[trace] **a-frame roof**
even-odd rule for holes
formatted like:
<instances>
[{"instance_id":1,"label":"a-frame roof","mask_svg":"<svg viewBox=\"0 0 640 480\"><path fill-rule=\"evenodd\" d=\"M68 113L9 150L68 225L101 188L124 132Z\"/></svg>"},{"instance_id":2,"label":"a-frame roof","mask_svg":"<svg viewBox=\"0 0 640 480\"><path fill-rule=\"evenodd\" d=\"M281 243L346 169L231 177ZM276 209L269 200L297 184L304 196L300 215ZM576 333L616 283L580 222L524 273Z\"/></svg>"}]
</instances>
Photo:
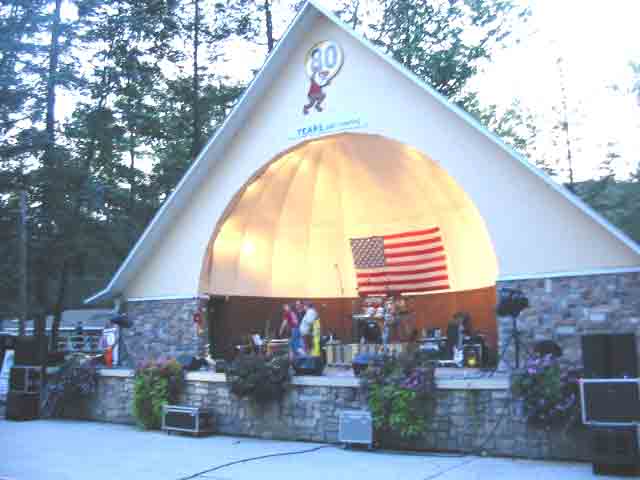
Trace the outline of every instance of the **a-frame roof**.
<instances>
[{"instance_id":1,"label":"a-frame roof","mask_svg":"<svg viewBox=\"0 0 640 480\"><path fill-rule=\"evenodd\" d=\"M85 303L93 303L122 293L126 286L153 252L153 246L161 238L201 184L212 162L216 162L250 117L257 104L277 80L279 73L286 64L290 55L303 39L312 25L322 16L382 60L389 66L438 102L454 115L462 120L499 148L503 150L516 162L520 162L524 167L597 223L640 257L640 247L622 232L608 222L578 198L531 164L478 122L470 115L456 106L398 63L378 50L314 1L310 0L303 7L274 49L231 113L191 166L176 188L157 213L105 289L88 299Z\"/></svg>"}]
</instances>

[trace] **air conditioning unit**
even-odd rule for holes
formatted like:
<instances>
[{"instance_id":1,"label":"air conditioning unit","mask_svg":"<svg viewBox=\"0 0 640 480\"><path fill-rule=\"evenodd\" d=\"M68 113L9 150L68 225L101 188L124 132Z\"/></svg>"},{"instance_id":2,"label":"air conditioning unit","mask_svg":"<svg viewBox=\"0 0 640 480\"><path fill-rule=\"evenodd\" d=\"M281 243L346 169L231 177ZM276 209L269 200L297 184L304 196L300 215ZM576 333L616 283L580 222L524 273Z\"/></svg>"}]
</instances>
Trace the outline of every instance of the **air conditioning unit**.
<instances>
[{"instance_id":1,"label":"air conditioning unit","mask_svg":"<svg viewBox=\"0 0 640 480\"><path fill-rule=\"evenodd\" d=\"M367 411L355 410L345 410L340 413L339 422L338 441L346 445L357 444L365 444L371 449L373 444L373 423L371 413Z\"/></svg>"},{"instance_id":2,"label":"air conditioning unit","mask_svg":"<svg viewBox=\"0 0 640 480\"><path fill-rule=\"evenodd\" d=\"M207 408L172 405L165 405L163 408L162 429L168 433L174 431L192 433L197 435L213 433L215 426L215 417L213 409Z\"/></svg>"}]
</instances>

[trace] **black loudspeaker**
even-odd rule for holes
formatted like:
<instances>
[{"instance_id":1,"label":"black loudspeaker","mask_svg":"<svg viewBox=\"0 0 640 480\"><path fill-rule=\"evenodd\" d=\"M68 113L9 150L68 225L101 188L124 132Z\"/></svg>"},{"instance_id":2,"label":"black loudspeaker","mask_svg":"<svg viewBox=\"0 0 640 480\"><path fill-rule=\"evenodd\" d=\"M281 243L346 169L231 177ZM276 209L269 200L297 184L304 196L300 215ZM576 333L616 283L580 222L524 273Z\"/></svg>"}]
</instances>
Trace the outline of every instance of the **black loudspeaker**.
<instances>
[{"instance_id":1,"label":"black loudspeaker","mask_svg":"<svg viewBox=\"0 0 640 480\"><path fill-rule=\"evenodd\" d=\"M199 370L206 362L193 356L189 355L179 355L175 360L181 365L184 370L188 371L192 371Z\"/></svg>"},{"instance_id":2,"label":"black loudspeaker","mask_svg":"<svg viewBox=\"0 0 640 480\"><path fill-rule=\"evenodd\" d=\"M628 428L594 428L591 433L593 473L598 474L627 475L636 476L640 470L640 453L638 447L638 431L636 427Z\"/></svg>"},{"instance_id":3,"label":"black loudspeaker","mask_svg":"<svg viewBox=\"0 0 640 480\"><path fill-rule=\"evenodd\" d=\"M324 364L321 356L300 356L294 359L293 363L293 367L297 375L322 375Z\"/></svg>"},{"instance_id":4,"label":"black loudspeaker","mask_svg":"<svg viewBox=\"0 0 640 480\"><path fill-rule=\"evenodd\" d=\"M528 299L521 290L508 288L500 288L498 292L498 299L497 312L499 316L507 316L516 317L525 309L530 305Z\"/></svg>"},{"instance_id":5,"label":"black loudspeaker","mask_svg":"<svg viewBox=\"0 0 640 480\"><path fill-rule=\"evenodd\" d=\"M22 336L16 337L15 344L15 356L14 361L15 365L34 366L40 365L47 359L48 353L48 338L45 336L40 337L36 336Z\"/></svg>"},{"instance_id":6,"label":"black loudspeaker","mask_svg":"<svg viewBox=\"0 0 640 480\"><path fill-rule=\"evenodd\" d=\"M27 367L17 366L10 369L9 390L14 392L29 393L35 394L40 392L41 386L41 367Z\"/></svg>"},{"instance_id":7,"label":"black loudspeaker","mask_svg":"<svg viewBox=\"0 0 640 480\"><path fill-rule=\"evenodd\" d=\"M10 391L7 396L6 410L5 414L6 420L31 420L39 418L39 394L32 394L13 392Z\"/></svg>"},{"instance_id":8,"label":"black loudspeaker","mask_svg":"<svg viewBox=\"0 0 640 480\"><path fill-rule=\"evenodd\" d=\"M638 378L638 361L635 334L582 335L582 349L584 372L586 378Z\"/></svg>"},{"instance_id":9,"label":"black loudspeaker","mask_svg":"<svg viewBox=\"0 0 640 480\"><path fill-rule=\"evenodd\" d=\"M582 420L584 424L608 426L640 424L640 385L637 379L582 379L580 384L582 407Z\"/></svg>"}]
</instances>

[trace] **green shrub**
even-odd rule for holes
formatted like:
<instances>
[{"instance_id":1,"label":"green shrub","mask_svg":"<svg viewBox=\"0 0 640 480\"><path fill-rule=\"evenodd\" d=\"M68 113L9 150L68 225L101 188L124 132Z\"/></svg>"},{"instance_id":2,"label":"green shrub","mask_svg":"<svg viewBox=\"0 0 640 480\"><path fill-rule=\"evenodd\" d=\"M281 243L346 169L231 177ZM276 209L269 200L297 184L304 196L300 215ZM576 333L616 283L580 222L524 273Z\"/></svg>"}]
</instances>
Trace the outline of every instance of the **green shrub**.
<instances>
[{"instance_id":1,"label":"green shrub","mask_svg":"<svg viewBox=\"0 0 640 480\"><path fill-rule=\"evenodd\" d=\"M227 370L227 380L233 393L240 397L250 397L261 403L281 398L289 378L289 362L287 356L241 355L233 361Z\"/></svg>"},{"instance_id":2,"label":"green shrub","mask_svg":"<svg viewBox=\"0 0 640 480\"><path fill-rule=\"evenodd\" d=\"M184 383L184 376L182 368L176 361L170 361L165 363L145 365L136 371L134 382L134 403L133 407L134 415L139 425L146 429L158 429L161 425L163 405L177 403Z\"/></svg>"},{"instance_id":3,"label":"green shrub","mask_svg":"<svg viewBox=\"0 0 640 480\"><path fill-rule=\"evenodd\" d=\"M414 438L420 436L426 432L428 417L428 406L435 388L434 379L434 370L430 363L421 363L418 357L411 355L404 355L399 358L388 357L381 363L370 365L362 377L369 407L378 437L382 438L386 432L392 432L404 438Z\"/></svg>"}]
</instances>

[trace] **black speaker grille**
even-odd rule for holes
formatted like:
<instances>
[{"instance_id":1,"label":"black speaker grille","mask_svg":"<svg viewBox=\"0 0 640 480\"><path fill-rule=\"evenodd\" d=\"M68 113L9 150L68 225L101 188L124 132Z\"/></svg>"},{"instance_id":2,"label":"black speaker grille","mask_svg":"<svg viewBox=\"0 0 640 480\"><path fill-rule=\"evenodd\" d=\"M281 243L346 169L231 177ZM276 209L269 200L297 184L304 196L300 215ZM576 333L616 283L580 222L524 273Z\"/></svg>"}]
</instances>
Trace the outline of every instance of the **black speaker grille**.
<instances>
[{"instance_id":1,"label":"black speaker grille","mask_svg":"<svg viewBox=\"0 0 640 480\"><path fill-rule=\"evenodd\" d=\"M640 395L637 381L619 382L584 382L583 387L584 404L585 410L584 415L587 422L626 424L636 422L640 422Z\"/></svg>"},{"instance_id":2,"label":"black speaker grille","mask_svg":"<svg viewBox=\"0 0 640 480\"><path fill-rule=\"evenodd\" d=\"M165 416L165 424L167 427L184 429L189 430L195 430L196 426L196 416L195 412L182 412L168 411Z\"/></svg>"}]
</instances>

